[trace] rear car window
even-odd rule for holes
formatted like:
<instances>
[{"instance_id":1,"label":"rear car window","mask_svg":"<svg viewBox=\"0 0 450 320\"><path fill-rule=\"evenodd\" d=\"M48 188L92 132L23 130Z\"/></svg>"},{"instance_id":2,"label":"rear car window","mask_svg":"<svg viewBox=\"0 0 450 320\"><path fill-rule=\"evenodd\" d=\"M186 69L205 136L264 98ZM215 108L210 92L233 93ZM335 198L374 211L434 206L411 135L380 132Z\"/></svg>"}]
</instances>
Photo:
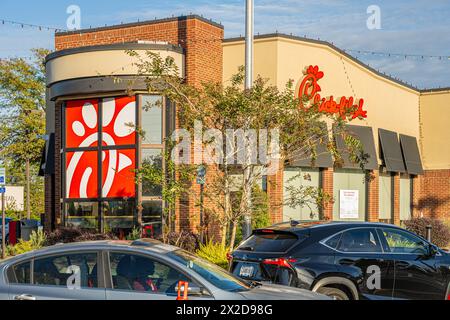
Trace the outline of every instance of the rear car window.
<instances>
[{"instance_id":1,"label":"rear car window","mask_svg":"<svg viewBox=\"0 0 450 320\"><path fill-rule=\"evenodd\" d=\"M21 263L14 266L10 268L8 275L8 279L9 283L14 284L30 284L31 282L31 263L32 262L28 261L27 262Z\"/></svg>"},{"instance_id":2,"label":"rear car window","mask_svg":"<svg viewBox=\"0 0 450 320\"><path fill-rule=\"evenodd\" d=\"M239 246L238 250L257 252L285 252L297 242L298 238L296 234L285 232L256 232Z\"/></svg>"}]
</instances>

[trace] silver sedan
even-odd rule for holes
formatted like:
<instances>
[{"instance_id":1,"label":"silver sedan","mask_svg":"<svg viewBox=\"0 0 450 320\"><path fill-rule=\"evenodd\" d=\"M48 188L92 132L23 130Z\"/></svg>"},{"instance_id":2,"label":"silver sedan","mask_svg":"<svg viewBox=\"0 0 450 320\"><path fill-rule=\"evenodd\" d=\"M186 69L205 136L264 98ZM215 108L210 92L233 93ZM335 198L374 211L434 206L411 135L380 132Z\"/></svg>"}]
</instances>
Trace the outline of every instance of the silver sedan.
<instances>
[{"instance_id":1,"label":"silver sedan","mask_svg":"<svg viewBox=\"0 0 450 320\"><path fill-rule=\"evenodd\" d=\"M188 300L327 300L325 296L300 289L253 282L245 282L217 266L181 249L152 240L141 240L137 241L100 241L57 245L8 259L0 263L0 300L42 300L65 299L88 300L175 300L187 288Z\"/></svg>"}]
</instances>

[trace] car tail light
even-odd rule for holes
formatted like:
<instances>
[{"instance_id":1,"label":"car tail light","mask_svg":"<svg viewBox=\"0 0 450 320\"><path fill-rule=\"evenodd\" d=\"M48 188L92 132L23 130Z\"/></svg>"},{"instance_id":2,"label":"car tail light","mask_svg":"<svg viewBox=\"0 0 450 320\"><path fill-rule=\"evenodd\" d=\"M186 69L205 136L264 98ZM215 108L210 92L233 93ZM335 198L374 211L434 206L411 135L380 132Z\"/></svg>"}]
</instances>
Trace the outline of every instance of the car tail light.
<instances>
[{"instance_id":1,"label":"car tail light","mask_svg":"<svg viewBox=\"0 0 450 320\"><path fill-rule=\"evenodd\" d=\"M233 258L233 257L230 252L227 252L226 257L228 262L231 262Z\"/></svg>"},{"instance_id":2,"label":"car tail light","mask_svg":"<svg viewBox=\"0 0 450 320\"><path fill-rule=\"evenodd\" d=\"M449 302L450 300L450 294L448 294L447 299Z\"/></svg>"},{"instance_id":3,"label":"car tail light","mask_svg":"<svg viewBox=\"0 0 450 320\"><path fill-rule=\"evenodd\" d=\"M284 258L276 258L272 259L265 259L263 262L264 264L273 265L281 267L292 268L291 262L292 263L294 263L298 260L289 258L290 259Z\"/></svg>"}]
</instances>

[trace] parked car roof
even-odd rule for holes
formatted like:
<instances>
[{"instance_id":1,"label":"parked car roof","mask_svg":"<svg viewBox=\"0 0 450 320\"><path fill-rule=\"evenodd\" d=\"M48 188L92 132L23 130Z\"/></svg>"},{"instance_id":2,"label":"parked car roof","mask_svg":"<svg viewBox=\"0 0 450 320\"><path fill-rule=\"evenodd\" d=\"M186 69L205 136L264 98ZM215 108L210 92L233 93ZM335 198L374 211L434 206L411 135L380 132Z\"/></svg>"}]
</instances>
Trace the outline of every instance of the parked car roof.
<instances>
[{"instance_id":1,"label":"parked car roof","mask_svg":"<svg viewBox=\"0 0 450 320\"><path fill-rule=\"evenodd\" d=\"M320 221L302 222L292 221L290 222L285 222L281 223L265 228L258 230L273 230L280 231L297 233L301 233L315 229L331 228L338 229L344 229L350 227L348 226L355 227L397 227L391 224L376 222L369 222L349 221L351 222L343 221Z\"/></svg>"},{"instance_id":2,"label":"parked car roof","mask_svg":"<svg viewBox=\"0 0 450 320\"><path fill-rule=\"evenodd\" d=\"M168 253L179 249L179 248L151 239L142 239L137 241L125 240L108 240L92 241L69 243L63 243L57 244L32 251L26 253L15 257L26 258L38 254L42 255L55 253L68 250L82 250L117 249L121 247L128 248L137 248L161 254ZM1 262L7 261L5 260Z\"/></svg>"}]
</instances>

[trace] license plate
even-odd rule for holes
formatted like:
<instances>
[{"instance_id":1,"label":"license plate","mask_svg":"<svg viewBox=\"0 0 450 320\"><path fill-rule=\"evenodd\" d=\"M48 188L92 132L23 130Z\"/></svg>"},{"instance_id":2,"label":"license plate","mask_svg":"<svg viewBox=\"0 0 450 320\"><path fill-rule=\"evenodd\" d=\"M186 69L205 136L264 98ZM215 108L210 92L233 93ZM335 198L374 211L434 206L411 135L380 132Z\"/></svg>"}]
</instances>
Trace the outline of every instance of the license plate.
<instances>
[{"instance_id":1,"label":"license plate","mask_svg":"<svg viewBox=\"0 0 450 320\"><path fill-rule=\"evenodd\" d=\"M253 275L254 271L254 267L252 266L242 266L240 270L239 276L240 275L242 277L251 277Z\"/></svg>"}]
</instances>

